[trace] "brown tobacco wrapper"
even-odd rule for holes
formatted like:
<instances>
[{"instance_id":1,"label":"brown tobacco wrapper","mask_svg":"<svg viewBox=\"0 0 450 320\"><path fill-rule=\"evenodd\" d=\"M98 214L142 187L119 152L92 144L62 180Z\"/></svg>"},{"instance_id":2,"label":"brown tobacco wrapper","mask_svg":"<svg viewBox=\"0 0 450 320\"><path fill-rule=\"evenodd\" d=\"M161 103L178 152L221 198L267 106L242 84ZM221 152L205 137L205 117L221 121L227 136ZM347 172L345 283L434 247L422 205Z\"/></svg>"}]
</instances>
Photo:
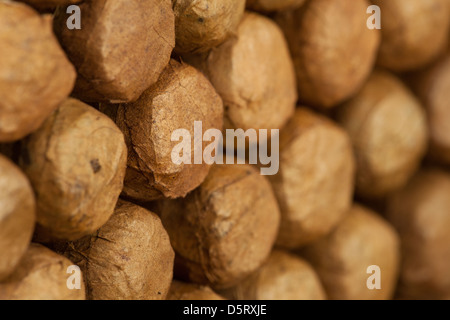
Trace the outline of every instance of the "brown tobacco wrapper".
<instances>
[{"instance_id":1,"label":"brown tobacco wrapper","mask_svg":"<svg viewBox=\"0 0 450 320\"><path fill-rule=\"evenodd\" d=\"M171 285L169 293L166 300L223 300L225 299L216 293L209 287L195 284L181 282L176 280L174 280Z\"/></svg>"},{"instance_id":2,"label":"brown tobacco wrapper","mask_svg":"<svg viewBox=\"0 0 450 320\"><path fill-rule=\"evenodd\" d=\"M432 169L427 169L418 173L404 189L394 194L389 200L388 204L387 217L398 230L402 243L402 261L398 297L402 299L448 299L450 295L450 196L450 176L443 171Z\"/></svg>"},{"instance_id":3,"label":"brown tobacco wrapper","mask_svg":"<svg viewBox=\"0 0 450 320\"><path fill-rule=\"evenodd\" d=\"M55 31L70 59L78 71L78 75L74 95L82 100L90 102L108 101L115 102L125 102L137 100L144 90L157 81L160 74L169 61L172 50L175 44L174 17L170 0L87 0L80 4L82 20L81 30L69 30L66 25L67 17L65 6L56 11L54 25Z\"/></svg>"},{"instance_id":4,"label":"brown tobacco wrapper","mask_svg":"<svg viewBox=\"0 0 450 320\"><path fill-rule=\"evenodd\" d=\"M32 243L28 249L20 263L13 273L6 279L0 283L0 300L85 300L85 289L82 276L80 280L81 289L69 289L67 283L70 273L67 273L68 268L74 264L71 261L64 257L39 244Z\"/></svg>"},{"instance_id":5,"label":"brown tobacco wrapper","mask_svg":"<svg viewBox=\"0 0 450 320\"><path fill-rule=\"evenodd\" d=\"M163 201L160 205L161 219L169 235L176 254L175 265L175 272L178 278L195 283L208 285L215 289L220 289L233 286L257 269L269 255L277 234L279 223L279 210L269 182L253 167L246 165L214 165L203 184L184 199Z\"/></svg>"},{"instance_id":6,"label":"brown tobacco wrapper","mask_svg":"<svg viewBox=\"0 0 450 320\"><path fill-rule=\"evenodd\" d=\"M225 113L224 127L231 129L256 129L281 129L292 115L294 111L297 98L295 76L295 72L286 42L281 31L275 23L266 17L253 13L246 13L237 31L236 36L231 38L205 56L199 57L186 57L186 60L205 72L213 85L224 101Z\"/></svg>"},{"instance_id":7,"label":"brown tobacco wrapper","mask_svg":"<svg viewBox=\"0 0 450 320\"><path fill-rule=\"evenodd\" d=\"M428 134L425 113L420 103L408 89L394 76L386 72L376 71L369 79L361 91L338 110L338 121L348 132L351 138L357 162L356 186L358 195L367 198L381 198L405 185L407 181L417 169L426 151Z\"/></svg>"},{"instance_id":8,"label":"brown tobacco wrapper","mask_svg":"<svg viewBox=\"0 0 450 320\"><path fill-rule=\"evenodd\" d=\"M0 71L0 142L8 142L21 139L41 126L44 121L70 93L73 87L76 75L75 70L66 57L51 29L51 16L41 16L35 11L26 5L20 3L8 1L0 1L0 38L1 48Z\"/></svg>"},{"instance_id":9,"label":"brown tobacco wrapper","mask_svg":"<svg viewBox=\"0 0 450 320\"><path fill-rule=\"evenodd\" d=\"M288 10L299 8L301 6L305 3L305 0L247 0L246 5L248 9L256 10L257 11L268 12Z\"/></svg>"},{"instance_id":10,"label":"brown tobacco wrapper","mask_svg":"<svg viewBox=\"0 0 450 320\"><path fill-rule=\"evenodd\" d=\"M381 26L382 40L379 52L378 60L378 64L394 71L399 72L416 69L425 65L433 60L438 54L444 50L448 40L448 34L450 18L449 11L450 6L448 0L407 1L409 0L371 0L372 3L379 6L381 10Z\"/></svg>"},{"instance_id":11,"label":"brown tobacco wrapper","mask_svg":"<svg viewBox=\"0 0 450 320\"><path fill-rule=\"evenodd\" d=\"M348 214L331 233L300 252L310 261L318 274L325 288L328 297L333 300L378 300L391 299L397 282L400 257L400 243L398 235L392 226L375 213L358 205L354 205ZM367 272L367 267L375 265L380 268L381 289L368 289L367 281L371 274Z\"/></svg>"},{"instance_id":12,"label":"brown tobacco wrapper","mask_svg":"<svg viewBox=\"0 0 450 320\"><path fill-rule=\"evenodd\" d=\"M415 92L420 98L426 110L429 129L429 154L433 160L445 164L450 164L450 109L447 107L450 100L450 53L435 62L432 66L411 75L408 80L410 81Z\"/></svg>"},{"instance_id":13,"label":"brown tobacco wrapper","mask_svg":"<svg viewBox=\"0 0 450 320\"><path fill-rule=\"evenodd\" d=\"M206 130L213 128L222 130L223 112L222 101L206 78L193 67L172 60L161 76L157 83L149 88L136 102L128 104L112 105L101 105L100 109L111 117L124 133L129 152L128 167L125 180L123 195L134 200L144 201L150 201L164 197L172 198L183 197L190 191L196 188L205 178L211 166L202 161L202 164L194 164L194 121L202 121L202 127L201 138ZM191 164L177 164L173 162L171 154L174 147L181 142L171 140L173 132L178 129L187 129L191 136L191 151L192 159ZM203 142L201 153L205 148L210 142Z\"/></svg>"},{"instance_id":14,"label":"brown tobacco wrapper","mask_svg":"<svg viewBox=\"0 0 450 320\"><path fill-rule=\"evenodd\" d=\"M172 281L174 255L169 238L157 215L131 203L119 201L115 212L109 221L93 235L85 237L77 241L68 243L63 254L79 265L85 275L87 291L87 297L92 300L160 300L165 299Z\"/></svg>"},{"instance_id":15,"label":"brown tobacco wrapper","mask_svg":"<svg viewBox=\"0 0 450 320\"><path fill-rule=\"evenodd\" d=\"M324 290L318 276L311 266L307 262L300 258L286 252L275 250L271 254L268 260L253 274L233 288L223 292L224 296L239 300L325 300L325 295Z\"/></svg>"},{"instance_id":16,"label":"brown tobacco wrapper","mask_svg":"<svg viewBox=\"0 0 450 320\"><path fill-rule=\"evenodd\" d=\"M269 177L280 206L281 216L281 225L278 237L277 244L287 248L297 248L313 241L320 237L325 235L340 221L351 206L354 184L354 160L350 140L347 134L330 120L304 108L298 108L293 118L280 133L280 168L278 174Z\"/></svg>"},{"instance_id":17,"label":"brown tobacco wrapper","mask_svg":"<svg viewBox=\"0 0 450 320\"><path fill-rule=\"evenodd\" d=\"M245 0L180 0L173 0L173 8L175 16L176 44L175 51L180 54L185 53L198 53L205 52L219 45L235 33L244 13L245 7Z\"/></svg>"},{"instance_id":18,"label":"brown tobacco wrapper","mask_svg":"<svg viewBox=\"0 0 450 320\"><path fill-rule=\"evenodd\" d=\"M13 272L22 257L26 251L30 242L33 231L36 218L35 211L35 202L34 195L29 182L23 173L11 162L6 158L0 155L0 250L1 254L0 265L0 281Z\"/></svg>"},{"instance_id":19,"label":"brown tobacco wrapper","mask_svg":"<svg viewBox=\"0 0 450 320\"><path fill-rule=\"evenodd\" d=\"M127 151L122 133L110 119L96 110L75 99L67 99L43 125L40 129L23 141L20 163L31 182L36 194L37 202L37 222L49 232L52 237L73 240L92 233L105 223L113 212L117 200L122 189L126 166Z\"/></svg>"},{"instance_id":20,"label":"brown tobacco wrapper","mask_svg":"<svg viewBox=\"0 0 450 320\"><path fill-rule=\"evenodd\" d=\"M331 108L353 95L363 84L370 73L375 62L380 36L379 30L369 30L366 25L366 17L365 13L369 4L366 0L315 0L307 2L297 10L280 13L275 19L285 33L293 59L296 71L299 96L300 101L308 105L325 108Z\"/></svg>"},{"instance_id":21,"label":"brown tobacco wrapper","mask_svg":"<svg viewBox=\"0 0 450 320\"><path fill-rule=\"evenodd\" d=\"M76 4L82 2L82 0L16 0L18 1L26 3L31 6L39 10L47 10L54 9L58 6L68 5L72 4Z\"/></svg>"}]
</instances>

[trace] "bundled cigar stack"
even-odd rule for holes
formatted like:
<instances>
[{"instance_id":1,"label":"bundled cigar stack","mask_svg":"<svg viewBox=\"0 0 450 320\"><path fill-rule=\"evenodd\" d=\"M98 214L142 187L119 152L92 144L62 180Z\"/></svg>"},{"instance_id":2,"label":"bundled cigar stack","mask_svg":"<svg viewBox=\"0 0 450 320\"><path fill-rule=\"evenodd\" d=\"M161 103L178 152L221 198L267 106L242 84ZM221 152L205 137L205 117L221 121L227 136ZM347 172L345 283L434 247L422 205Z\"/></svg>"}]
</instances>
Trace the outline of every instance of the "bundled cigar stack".
<instances>
[{"instance_id":1,"label":"bundled cigar stack","mask_svg":"<svg viewBox=\"0 0 450 320\"><path fill-rule=\"evenodd\" d=\"M448 49L450 7L447 0L49 0L0 1L0 299L402 299L450 299L450 93L450 53ZM174 162L174 132L181 129L192 137L187 157L192 158L222 149L219 139L197 141L213 130L280 130L279 143L268 144L279 159L277 174L264 176L259 169L262 163ZM371 4L381 9L381 29L369 27ZM68 19L80 19L81 28L69 28ZM67 11L68 5L76 5L79 11ZM261 139L247 143L263 144Z\"/></svg>"}]
</instances>

